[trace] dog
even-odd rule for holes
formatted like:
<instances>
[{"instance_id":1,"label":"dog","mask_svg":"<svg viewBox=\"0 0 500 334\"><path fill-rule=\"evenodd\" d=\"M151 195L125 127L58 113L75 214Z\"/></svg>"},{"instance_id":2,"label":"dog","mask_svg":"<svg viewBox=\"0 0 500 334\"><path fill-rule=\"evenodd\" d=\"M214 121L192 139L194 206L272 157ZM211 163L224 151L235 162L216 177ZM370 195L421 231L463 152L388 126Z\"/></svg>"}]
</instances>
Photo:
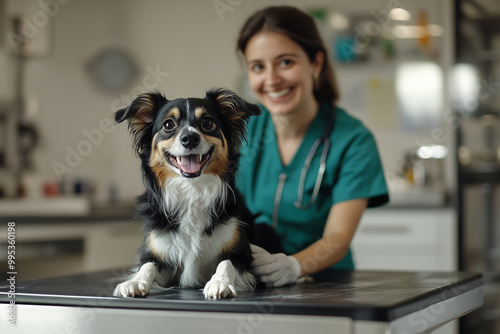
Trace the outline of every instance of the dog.
<instances>
[{"instance_id":1,"label":"dog","mask_svg":"<svg viewBox=\"0 0 500 334\"><path fill-rule=\"evenodd\" d=\"M118 285L112 295L120 297L140 297L148 294L154 282L163 287L176 286L203 289L204 298L213 299L227 298L237 295L237 290L254 290L257 281L250 271L252 256L250 247L252 222L253 217L245 205L243 197L237 190L235 184L235 174L238 168L239 148L246 135L246 126L250 117L261 114L259 106L247 102L230 90L223 88L214 88L206 92L205 98L183 98L168 100L159 92L141 94L127 107L117 111L114 115L116 123L128 121L134 148L141 161L143 181L146 190L137 200L137 216L144 223L144 240L140 252L140 268L130 279Z\"/></svg>"}]
</instances>

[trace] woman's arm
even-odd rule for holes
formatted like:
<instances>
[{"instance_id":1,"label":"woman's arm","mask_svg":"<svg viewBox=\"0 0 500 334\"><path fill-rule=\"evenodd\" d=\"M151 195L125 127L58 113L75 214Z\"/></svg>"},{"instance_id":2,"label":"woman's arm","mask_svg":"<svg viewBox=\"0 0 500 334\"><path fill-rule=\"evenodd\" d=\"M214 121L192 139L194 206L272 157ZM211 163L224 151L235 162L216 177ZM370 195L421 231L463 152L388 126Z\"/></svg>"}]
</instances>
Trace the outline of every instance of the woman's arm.
<instances>
[{"instance_id":1,"label":"woman's arm","mask_svg":"<svg viewBox=\"0 0 500 334\"><path fill-rule=\"evenodd\" d=\"M301 266L301 275L305 275L314 274L323 270L342 260L348 250L359 222L366 207L369 199L363 198L340 202L333 205L330 211L325 227L322 238L303 250L293 255L297 259Z\"/></svg>"},{"instance_id":2,"label":"woman's arm","mask_svg":"<svg viewBox=\"0 0 500 334\"><path fill-rule=\"evenodd\" d=\"M312 274L319 272L342 260L349 248L350 243L353 237L364 210L368 204L368 199L356 199L338 203L332 206L325 227L322 238L305 249L292 256L288 256L283 253L271 254L265 250L255 245L251 245L254 259L251 265L254 274L258 276L260 280L270 286L279 286L295 282L300 276Z\"/></svg>"}]
</instances>

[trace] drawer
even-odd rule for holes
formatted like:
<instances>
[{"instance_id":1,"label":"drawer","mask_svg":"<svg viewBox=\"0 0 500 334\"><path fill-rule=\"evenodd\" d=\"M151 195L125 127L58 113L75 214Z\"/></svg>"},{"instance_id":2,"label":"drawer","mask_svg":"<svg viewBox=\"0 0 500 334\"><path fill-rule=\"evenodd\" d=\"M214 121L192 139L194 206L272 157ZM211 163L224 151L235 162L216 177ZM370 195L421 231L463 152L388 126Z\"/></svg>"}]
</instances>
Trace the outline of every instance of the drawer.
<instances>
[{"instance_id":1,"label":"drawer","mask_svg":"<svg viewBox=\"0 0 500 334\"><path fill-rule=\"evenodd\" d=\"M389 212L380 213L376 212L366 212L359 225L356 233L354 242L368 243L401 244L433 244L439 242L440 227L443 223L444 216L436 212L423 212L419 211L415 213L411 212L404 213L398 212L391 213Z\"/></svg>"},{"instance_id":2,"label":"drawer","mask_svg":"<svg viewBox=\"0 0 500 334\"><path fill-rule=\"evenodd\" d=\"M360 270L379 270L402 271L435 271L452 270L451 266L444 265L438 256L432 255L419 255L397 254L393 254L381 256L377 254L359 254L355 251L353 252L354 257L355 267Z\"/></svg>"},{"instance_id":3,"label":"drawer","mask_svg":"<svg viewBox=\"0 0 500 334\"><path fill-rule=\"evenodd\" d=\"M394 215L371 215L367 214L361 221L356 232L355 241L375 243L379 242L384 244L391 243L397 244L418 243L432 244L438 241L437 224L439 223L434 215L423 214L419 214L417 218L409 216L404 216L400 214Z\"/></svg>"}]
</instances>

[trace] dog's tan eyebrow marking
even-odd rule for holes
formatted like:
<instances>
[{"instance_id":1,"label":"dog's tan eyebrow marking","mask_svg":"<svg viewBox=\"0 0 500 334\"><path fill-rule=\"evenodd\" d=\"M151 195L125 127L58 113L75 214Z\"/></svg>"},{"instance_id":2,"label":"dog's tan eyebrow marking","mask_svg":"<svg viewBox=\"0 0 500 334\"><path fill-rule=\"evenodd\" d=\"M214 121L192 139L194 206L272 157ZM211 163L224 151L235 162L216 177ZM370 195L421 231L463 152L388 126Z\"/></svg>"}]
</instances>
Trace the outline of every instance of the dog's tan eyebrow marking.
<instances>
[{"instance_id":1,"label":"dog's tan eyebrow marking","mask_svg":"<svg viewBox=\"0 0 500 334\"><path fill-rule=\"evenodd\" d=\"M195 110L195 117L198 119L202 117L206 112L206 110L205 109L201 107L197 107Z\"/></svg>"},{"instance_id":2,"label":"dog's tan eyebrow marking","mask_svg":"<svg viewBox=\"0 0 500 334\"><path fill-rule=\"evenodd\" d=\"M173 109L168 110L168 112L166 114L166 118L168 118L172 117L176 119L180 119L181 114L179 109L176 107L171 108Z\"/></svg>"}]
</instances>

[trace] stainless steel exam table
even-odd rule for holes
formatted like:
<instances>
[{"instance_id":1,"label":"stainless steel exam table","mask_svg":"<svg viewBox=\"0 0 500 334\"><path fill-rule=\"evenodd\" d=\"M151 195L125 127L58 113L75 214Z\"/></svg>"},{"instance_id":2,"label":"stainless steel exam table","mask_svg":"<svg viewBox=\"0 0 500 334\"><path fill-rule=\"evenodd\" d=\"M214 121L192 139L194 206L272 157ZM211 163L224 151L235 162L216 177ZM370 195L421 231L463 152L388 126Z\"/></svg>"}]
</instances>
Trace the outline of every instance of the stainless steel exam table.
<instances>
[{"instance_id":1,"label":"stainless steel exam table","mask_svg":"<svg viewBox=\"0 0 500 334\"><path fill-rule=\"evenodd\" d=\"M10 285L4 282L0 287L0 333L58 334L135 333L139 334L154 333L215 333L219 334L234 333L285 333L386 334L425 333L481 306L483 299L483 279L480 274L466 273L340 271L316 279L315 283L306 283L278 288L259 287L254 291L241 292L234 298L222 300L205 300L201 290L195 289L170 288L166 289L156 288L146 298L116 298L112 296L113 289L123 278L126 268L78 275L16 282L14 292L9 295ZM14 298L15 326L9 325L9 308Z\"/></svg>"}]
</instances>

